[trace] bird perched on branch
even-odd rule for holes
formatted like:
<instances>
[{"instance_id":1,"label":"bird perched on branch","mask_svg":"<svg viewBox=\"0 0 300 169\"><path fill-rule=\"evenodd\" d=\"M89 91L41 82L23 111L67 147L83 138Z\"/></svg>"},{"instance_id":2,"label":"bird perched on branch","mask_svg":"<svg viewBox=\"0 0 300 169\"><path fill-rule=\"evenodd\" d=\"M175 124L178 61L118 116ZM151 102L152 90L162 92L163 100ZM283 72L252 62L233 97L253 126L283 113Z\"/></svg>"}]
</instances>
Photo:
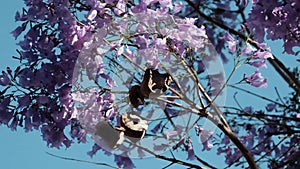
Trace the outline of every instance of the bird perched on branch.
<instances>
[{"instance_id":1,"label":"bird perched on branch","mask_svg":"<svg viewBox=\"0 0 300 169\"><path fill-rule=\"evenodd\" d=\"M144 98L155 98L159 96L168 89L171 82L171 77L168 73L162 74L157 70L156 69L148 68L146 70L144 75L140 86L138 85L132 86L130 90L129 91L129 99L132 106L136 108L140 105L144 104Z\"/></svg>"}]
</instances>

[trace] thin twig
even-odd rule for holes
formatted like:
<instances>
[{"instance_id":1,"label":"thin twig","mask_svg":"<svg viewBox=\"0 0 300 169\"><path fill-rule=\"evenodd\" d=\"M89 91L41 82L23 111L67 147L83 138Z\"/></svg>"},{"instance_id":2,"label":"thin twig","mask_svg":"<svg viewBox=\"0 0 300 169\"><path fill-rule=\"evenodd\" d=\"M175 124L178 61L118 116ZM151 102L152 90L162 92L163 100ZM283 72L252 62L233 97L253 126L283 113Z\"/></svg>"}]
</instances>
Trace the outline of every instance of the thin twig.
<instances>
[{"instance_id":1,"label":"thin twig","mask_svg":"<svg viewBox=\"0 0 300 169\"><path fill-rule=\"evenodd\" d=\"M98 165L104 166L117 169L121 169L121 168L114 166L104 163L90 161L86 160L82 160L73 158L65 157L52 154L52 153L47 152L45 153L51 156L65 160L74 161L80 162L93 164Z\"/></svg>"}]
</instances>

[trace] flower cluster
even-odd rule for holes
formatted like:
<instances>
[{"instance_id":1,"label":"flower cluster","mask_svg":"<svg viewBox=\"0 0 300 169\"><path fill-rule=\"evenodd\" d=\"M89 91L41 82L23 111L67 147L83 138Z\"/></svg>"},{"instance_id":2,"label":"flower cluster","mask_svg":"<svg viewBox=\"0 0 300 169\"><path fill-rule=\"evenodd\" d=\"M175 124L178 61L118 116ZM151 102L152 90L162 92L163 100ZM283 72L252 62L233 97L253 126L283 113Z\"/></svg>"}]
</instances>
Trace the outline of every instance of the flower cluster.
<instances>
[{"instance_id":1,"label":"flower cluster","mask_svg":"<svg viewBox=\"0 0 300 169\"><path fill-rule=\"evenodd\" d=\"M264 78L261 74L259 70L259 68L263 68L262 67L266 68L266 62L268 58L273 59L273 57L270 51L270 49L265 49L267 45L263 44L259 44L260 49L255 50L249 43L246 43L245 47L242 51L238 51L240 55L244 55L247 57L246 62L248 64L252 66L257 68L257 70L252 74L245 78L245 81L251 85L257 87L267 87L267 78ZM227 34L223 37L220 38L223 39L227 42L228 46L229 52L233 54L233 53L237 52L237 42L239 42L235 39L227 32Z\"/></svg>"},{"instance_id":2,"label":"flower cluster","mask_svg":"<svg viewBox=\"0 0 300 169\"><path fill-rule=\"evenodd\" d=\"M300 5L299 1L295 0L291 0L287 2L283 1L275 1L269 2L261 0L253 1L253 5L251 10L247 21L247 25L250 29L254 36L259 42L263 42L265 35L267 39L273 40L282 39L284 43L284 52L287 52L289 54L298 54L292 48L300 45L300 34L299 25L292 23L299 23L300 21L299 13Z\"/></svg>"},{"instance_id":3,"label":"flower cluster","mask_svg":"<svg viewBox=\"0 0 300 169\"><path fill-rule=\"evenodd\" d=\"M15 18L17 22L23 23L11 33L16 39L22 35L18 44L20 47L19 53L20 55L19 59L22 64L14 72L9 69L0 75L0 85L6 87L1 92L1 108L8 113L1 113L0 121L8 126L15 131L17 126L24 127L25 131L30 131L33 129L41 129L42 136L49 146L58 148L64 145L68 148L72 142L65 129L69 125L71 125L71 137L76 138L83 143L85 139L85 133L73 118L75 117L71 94L72 75L76 60L84 42L90 39L95 29L99 28L109 21L111 18L105 5L97 1L89 0L79 5L74 1L47 1L38 0L34 1L25 1L26 7L22 12L17 12ZM79 19L74 15L74 11L83 9L89 11L88 14ZM95 17L95 13L102 18ZM11 109L12 105L16 109ZM9 94L13 91L14 95Z\"/></svg>"}]
</instances>

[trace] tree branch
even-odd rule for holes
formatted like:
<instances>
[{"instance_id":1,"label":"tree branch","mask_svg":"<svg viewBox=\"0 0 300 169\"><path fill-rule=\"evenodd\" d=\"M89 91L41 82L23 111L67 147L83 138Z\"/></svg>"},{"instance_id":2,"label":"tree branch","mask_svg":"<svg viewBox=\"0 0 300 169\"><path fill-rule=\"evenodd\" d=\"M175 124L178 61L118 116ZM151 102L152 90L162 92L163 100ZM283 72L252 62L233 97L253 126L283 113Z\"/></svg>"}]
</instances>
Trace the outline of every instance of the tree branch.
<instances>
[{"instance_id":1,"label":"tree branch","mask_svg":"<svg viewBox=\"0 0 300 169\"><path fill-rule=\"evenodd\" d=\"M274 54L272 54L274 59L269 58L268 60L270 63L274 68L280 75L289 85L292 88L296 91L299 96L300 94L300 83L298 79L288 70L280 60L278 60ZM194 3L189 0L184 0L192 7L193 7L196 12L202 17L213 24L223 29L228 31L228 32L237 36L243 40L248 42L256 48L258 49L262 49L259 47L259 43L254 40L231 28L217 21L209 16L208 16L202 12L196 7Z\"/></svg>"}]
</instances>

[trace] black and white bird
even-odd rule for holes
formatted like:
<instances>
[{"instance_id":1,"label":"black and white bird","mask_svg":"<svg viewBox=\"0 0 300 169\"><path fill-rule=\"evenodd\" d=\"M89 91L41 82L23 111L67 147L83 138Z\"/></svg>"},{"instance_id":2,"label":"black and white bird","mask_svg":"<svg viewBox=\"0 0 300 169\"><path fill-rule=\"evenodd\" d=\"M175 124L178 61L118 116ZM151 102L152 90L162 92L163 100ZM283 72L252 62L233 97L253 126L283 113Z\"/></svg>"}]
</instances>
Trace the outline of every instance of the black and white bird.
<instances>
[{"instance_id":1,"label":"black and white bird","mask_svg":"<svg viewBox=\"0 0 300 169\"><path fill-rule=\"evenodd\" d=\"M171 82L171 77L168 73L160 74L158 70L150 68L146 69L146 70L144 75L140 86L138 85L133 86L129 91L129 98L130 102L133 107L137 107L140 105L144 104L144 98L155 98L160 96L161 95L168 89Z\"/></svg>"}]
</instances>

